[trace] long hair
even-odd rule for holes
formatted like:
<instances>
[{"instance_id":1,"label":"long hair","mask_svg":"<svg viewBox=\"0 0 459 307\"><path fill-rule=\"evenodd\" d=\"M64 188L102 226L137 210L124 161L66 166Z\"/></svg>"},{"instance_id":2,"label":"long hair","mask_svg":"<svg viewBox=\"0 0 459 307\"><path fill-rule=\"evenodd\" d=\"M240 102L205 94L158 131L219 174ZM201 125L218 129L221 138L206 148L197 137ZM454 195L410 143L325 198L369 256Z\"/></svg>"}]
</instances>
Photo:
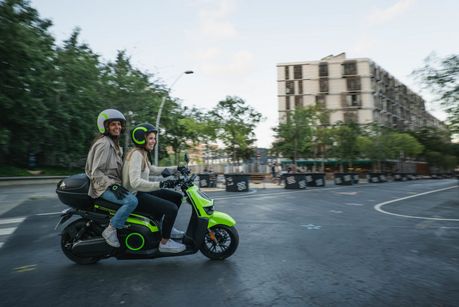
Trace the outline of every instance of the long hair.
<instances>
[{"instance_id":1,"label":"long hair","mask_svg":"<svg viewBox=\"0 0 459 307\"><path fill-rule=\"evenodd\" d=\"M130 161L131 158L134 151L138 151L142 154L143 158L142 161L142 165L141 170L144 171L147 166L148 166L150 162L148 158L148 151L143 148L139 147L134 147L130 149L125 158L125 162Z\"/></svg>"}]
</instances>

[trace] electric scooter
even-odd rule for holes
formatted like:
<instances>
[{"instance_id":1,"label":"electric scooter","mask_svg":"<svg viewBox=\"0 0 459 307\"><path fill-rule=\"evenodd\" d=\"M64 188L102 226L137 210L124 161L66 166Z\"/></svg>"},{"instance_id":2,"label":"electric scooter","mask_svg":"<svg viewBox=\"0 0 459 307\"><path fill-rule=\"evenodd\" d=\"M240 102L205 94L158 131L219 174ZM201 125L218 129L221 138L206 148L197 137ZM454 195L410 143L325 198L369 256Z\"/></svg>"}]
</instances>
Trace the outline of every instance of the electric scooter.
<instances>
[{"instance_id":1,"label":"electric scooter","mask_svg":"<svg viewBox=\"0 0 459 307\"><path fill-rule=\"evenodd\" d=\"M188 167L173 175L175 186L170 188L178 189L182 191L185 201L191 205L192 210L189 222L184 238L178 241L186 245L186 249L179 253L161 253L158 248L161 238L161 223L148 213L134 211L128 218L123 229L117 231L121 247L117 248L109 246L101 235L103 230L108 226L110 219L120 206L101 199L94 200L88 196L89 179L84 173L70 176L60 181L57 186L56 192L61 202L70 207L62 212L61 217L55 228L57 229L74 215L80 217L68 224L61 233L61 247L63 252L69 259L78 264L93 264L102 259L113 257L121 260L136 259L150 259L162 257L180 256L193 254L199 251L211 260L222 260L232 255L237 249L239 242L239 237L235 224L235 220L227 214L214 210L214 201L201 191L195 184L196 175L191 173ZM169 177L173 174L166 168L161 176ZM188 165L187 154L185 160Z\"/></svg>"}]
</instances>

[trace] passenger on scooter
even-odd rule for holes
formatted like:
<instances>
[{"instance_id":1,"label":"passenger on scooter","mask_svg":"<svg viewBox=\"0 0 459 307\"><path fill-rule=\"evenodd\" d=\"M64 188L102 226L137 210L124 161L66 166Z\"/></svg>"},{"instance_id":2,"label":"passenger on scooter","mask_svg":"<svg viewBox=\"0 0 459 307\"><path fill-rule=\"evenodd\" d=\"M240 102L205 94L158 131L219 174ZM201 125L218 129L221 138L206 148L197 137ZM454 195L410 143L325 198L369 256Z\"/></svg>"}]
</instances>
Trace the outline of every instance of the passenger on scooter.
<instances>
[{"instance_id":1,"label":"passenger on scooter","mask_svg":"<svg viewBox=\"0 0 459 307\"><path fill-rule=\"evenodd\" d=\"M97 124L100 134L94 142L88 154L85 168L85 172L90 180L90 185L88 195L93 198L99 198L121 205L111 220L109 226L101 233L108 244L114 247L119 247L120 245L117 235L117 230L123 227L125 222L129 215L136 207L138 202L135 196L122 186L122 178L121 180L123 162L122 159L122 149L119 145L119 139L124 130L126 120L123 114L117 110L113 109L108 109L101 112L97 119Z\"/></svg>"},{"instance_id":2,"label":"passenger on scooter","mask_svg":"<svg viewBox=\"0 0 459 307\"><path fill-rule=\"evenodd\" d=\"M170 239L183 239L184 233L178 230L173 227L178 211L182 201L182 194L171 190L161 189L163 183L149 181L150 172L154 175L158 175L166 168L152 166L148 158L148 154L153 150L156 144L156 136L158 131L152 124L144 123L133 128L130 134L132 140L136 147L127 154L123 168L123 184L126 188L137 196L138 202L137 211L150 213L154 218L159 220L164 217L161 230L162 236L159 248L159 252L178 253L186 249L185 245Z\"/></svg>"}]
</instances>

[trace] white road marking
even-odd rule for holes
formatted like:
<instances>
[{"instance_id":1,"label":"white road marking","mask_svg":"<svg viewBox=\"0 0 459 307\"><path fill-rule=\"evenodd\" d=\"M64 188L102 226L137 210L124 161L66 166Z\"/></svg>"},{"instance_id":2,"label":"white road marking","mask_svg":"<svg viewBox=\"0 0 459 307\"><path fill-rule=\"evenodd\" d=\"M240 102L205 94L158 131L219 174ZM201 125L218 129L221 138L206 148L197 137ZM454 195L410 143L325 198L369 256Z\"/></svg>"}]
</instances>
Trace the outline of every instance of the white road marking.
<instances>
[{"instance_id":1,"label":"white road marking","mask_svg":"<svg viewBox=\"0 0 459 307\"><path fill-rule=\"evenodd\" d=\"M266 207L264 206L258 205L254 206L256 207L263 210L270 211L275 211L271 208Z\"/></svg>"},{"instance_id":2,"label":"white road marking","mask_svg":"<svg viewBox=\"0 0 459 307\"><path fill-rule=\"evenodd\" d=\"M345 203L345 205L354 206L363 206L363 204L353 203Z\"/></svg>"},{"instance_id":3,"label":"white road marking","mask_svg":"<svg viewBox=\"0 0 459 307\"><path fill-rule=\"evenodd\" d=\"M0 229L0 236L3 235L9 235L13 233L16 229L16 227L9 227L11 228L6 228Z\"/></svg>"},{"instance_id":4,"label":"white road marking","mask_svg":"<svg viewBox=\"0 0 459 307\"><path fill-rule=\"evenodd\" d=\"M348 195L355 195L358 193L356 192L336 192L337 194Z\"/></svg>"},{"instance_id":5,"label":"white road marking","mask_svg":"<svg viewBox=\"0 0 459 307\"><path fill-rule=\"evenodd\" d=\"M14 218L0 219L0 225L16 223L20 223L26 218L24 217L20 217L18 218Z\"/></svg>"},{"instance_id":6,"label":"white road marking","mask_svg":"<svg viewBox=\"0 0 459 307\"><path fill-rule=\"evenodd\" d=\"M55 215L62 214L62 211L58 211L60 212L52 212L46 213L36 214L34 215L40 216Z\"/></svg>"},{"instance_id":7,"label":"white road marking","mask_svg":"<svg viewBox=\"0 0 459 307\"><path fill-rule=\"evenodd\" d=\"M8 218L0 219L0 226L5 228L0 228L0 236L6 236L1 238L3 242L0 242L0 248L3 248L2 247L8 238L8 236L12 234L16 230L20 223L21 223L27 218L25 217L17 217L13 218Z\"/></svg>"},{"instance_id":8,"label":"white road marking","mask_svg":"<svg viewBox=\"0 0 459 307\"><path fill-rule=\"evenodd\" d=\"M342 211L336 210L330 210L330 212L338 214L342 213Z\"/></svg>"},{"instance_id":9,"label":"white road marking","mask_svg":"<svg viewBox=\"0 0 459 307\"><path fill-rule=\"evenodd\" d=\"M453 186L451 187L450 187L434 190L405 197L392 200L381 203L378 204L374 206L374 209L382 213L396 216L400 217L411 218L428 220L447 221L459 221L459 219L434 218L432 217L424 217L405 215L388 212L381 209L382 206L392 203L416 197L433 193L447 190L455 188L458 188L458 186Z\"/></svg>"},{"instance_id":10,"label":"white road marking","mask_svg":"<svg viewBox=\"0 0 459 307\"><path fill-rule=\"evenodd\" d=\"M308 229L309 230L318 230L322 227L321 226L310 224L306 224L308 225L301 225L299 226L304 227Z\"/></svg>"}]
</instances>

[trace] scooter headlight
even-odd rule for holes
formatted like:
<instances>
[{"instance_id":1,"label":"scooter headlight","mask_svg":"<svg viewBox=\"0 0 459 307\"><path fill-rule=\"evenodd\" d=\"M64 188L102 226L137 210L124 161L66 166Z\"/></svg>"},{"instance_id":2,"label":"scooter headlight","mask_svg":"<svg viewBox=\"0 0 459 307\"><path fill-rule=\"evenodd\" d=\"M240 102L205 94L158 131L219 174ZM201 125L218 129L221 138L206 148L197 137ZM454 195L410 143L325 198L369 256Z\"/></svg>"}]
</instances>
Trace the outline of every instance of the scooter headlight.
<instances>
[{"instance_id":1,"label":"scooter headlight","mask_svg":"<svg viewBox=\"0 0 459 307\"><path fill-rule=\"evenodd\" d=\"M207 215L212 215L214 211L214 206L206 206L208 207L203 207L203 208Z\"/></svg>"}]
</instances>

